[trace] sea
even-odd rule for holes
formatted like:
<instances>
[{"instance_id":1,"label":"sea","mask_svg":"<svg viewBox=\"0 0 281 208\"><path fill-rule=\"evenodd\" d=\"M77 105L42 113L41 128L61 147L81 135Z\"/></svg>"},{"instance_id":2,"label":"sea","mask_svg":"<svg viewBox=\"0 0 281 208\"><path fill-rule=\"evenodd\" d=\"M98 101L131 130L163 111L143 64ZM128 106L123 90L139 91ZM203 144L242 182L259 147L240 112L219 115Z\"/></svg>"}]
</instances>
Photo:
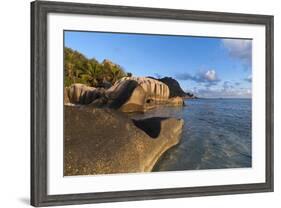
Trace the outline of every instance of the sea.
<instances>
[{"instance_id":1,"label":"sea","mask_svg":"<svg viewBox=\"0 0 281 208\"><path fill-rule=\"evenodd\" d=\"M185 106L181 107L173 107L161 106L142 114L134 114L133 119L142 119L152 117L174 117L184 119L184 125L181 140L179 144L173 147L163 154L152 171L171 171L209 169L240 168L248 168L252 166L252 135L251 131L252 115L252 99L223 99L189 99L185 100Z\"/></svg>"}]
</instances>

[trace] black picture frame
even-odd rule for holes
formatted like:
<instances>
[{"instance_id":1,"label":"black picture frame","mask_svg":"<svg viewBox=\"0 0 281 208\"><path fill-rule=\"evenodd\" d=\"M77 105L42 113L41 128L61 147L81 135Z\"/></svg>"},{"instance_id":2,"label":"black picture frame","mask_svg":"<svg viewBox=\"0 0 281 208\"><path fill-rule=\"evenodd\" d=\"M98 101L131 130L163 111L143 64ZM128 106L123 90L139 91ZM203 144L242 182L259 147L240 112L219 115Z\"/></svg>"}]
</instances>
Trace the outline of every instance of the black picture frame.
<instances>
[{"instance_id":1,"label":"black picture frame","mask_svg":"<svg viewBox=\"0 0 281 208\"><path fill-rule=\"evenodd\" d=\"M31 3L31 205L36 206L45 206L74 204L95 203L121 201L142 200L168 198L187 197L213 195L267 192L273 191L273 99L274 101L273 92L273 24L274 20L273 16L267 15L261 15L197 11L166 9L134 7L122 6L100 5L76 3L55 2L41 1L35 1ZM59 195L47 195L47 188L47 102L48 98L47 93L47 15L51 13L93 15L100 15L164 19L215 22L238 23L264 25L266 29L266 75L265 79L266 85L266 164L266 183L260 183L195 187L143 190L94 193L86 193Z\"/></svg>"}]
</instances>

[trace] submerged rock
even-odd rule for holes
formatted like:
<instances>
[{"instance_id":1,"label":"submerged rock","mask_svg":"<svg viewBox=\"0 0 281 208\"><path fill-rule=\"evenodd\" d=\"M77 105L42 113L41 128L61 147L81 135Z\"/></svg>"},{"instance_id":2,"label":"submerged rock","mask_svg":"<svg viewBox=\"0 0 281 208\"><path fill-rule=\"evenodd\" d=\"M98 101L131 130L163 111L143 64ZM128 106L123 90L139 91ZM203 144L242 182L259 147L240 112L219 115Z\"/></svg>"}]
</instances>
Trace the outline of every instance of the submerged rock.
<instances>
[{"instance_id":1,"label":"submerged rock","mask_svg":"<svg viewBox=\"0 0 281 208\"><path fill-rule=\"evenodd\" d=\"M143 172L151 171L157 161L164 152L171 147L177 144L180 140L183 124L183 119L167 118L152 118L138 121L129 119L124 113L115 110L95 108L89 107L65 106L64 111L65 118L64 127L64 175L68 176L73 175L84 175L99 174L120 173Z\"/></svg>"}]
</instances>

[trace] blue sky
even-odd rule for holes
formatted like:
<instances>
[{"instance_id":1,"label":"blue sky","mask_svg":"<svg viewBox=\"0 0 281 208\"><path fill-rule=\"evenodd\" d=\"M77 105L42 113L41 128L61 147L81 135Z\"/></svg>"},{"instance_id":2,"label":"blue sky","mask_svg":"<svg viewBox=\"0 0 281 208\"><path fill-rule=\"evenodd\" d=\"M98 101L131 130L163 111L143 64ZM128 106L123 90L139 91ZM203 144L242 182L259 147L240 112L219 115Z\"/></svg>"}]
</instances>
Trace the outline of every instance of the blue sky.
<instances>
[{"instance_id":1,"label":"blue sky","mask_svg":"<svg viewBox=\"0 0 281 208\"><path fill-rule=\"evenodd\" d=\"M163 77L167 76L172 77L178 80L182 88L186 91L195 93L198 97L223 97L240 98L251 97L251 81L252 68L251 64L252 56L252 40L238 39L207 38L203 37L155 35L129 34L106 33L94 32L87 32L65 31L65 46L69 47L82 53L89 58L95 58L101 62L106 58L122 66L127 72L131 72L135 76L146 76Z\"/></svg>"}]
</instances>

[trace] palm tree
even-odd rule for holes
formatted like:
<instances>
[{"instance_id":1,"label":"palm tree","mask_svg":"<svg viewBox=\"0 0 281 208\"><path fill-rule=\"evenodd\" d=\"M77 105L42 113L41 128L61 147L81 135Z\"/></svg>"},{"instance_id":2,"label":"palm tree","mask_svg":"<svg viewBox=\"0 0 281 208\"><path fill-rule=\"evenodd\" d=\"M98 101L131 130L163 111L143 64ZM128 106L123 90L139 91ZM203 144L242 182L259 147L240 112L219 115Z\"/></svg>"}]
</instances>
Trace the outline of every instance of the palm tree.
<instances>
[{"instance_id":1,"label":"palm tree","mask_svg":"<svg viewBox=\"0 0 281 208\"><path fill-rule=\"evenodd\" d=\"M112 66L111 73L111 78L112 76L111 83L113 84L118 80L125 76L126 76L124 72L120 67L116 66L114 66L113 68Z\"/></svg>"},{"instance_id":2,"label":"palm tree","mask_svg":"<svg viewBox=\"0 0 281 208\"><path fill-rule=\"evenodd\" d=\"M99 81L98 82L100 75L101 77L101 68L99 64L97 63L92 62L88 62L87 65L87 69L83 71L82 75L81 73L81 78L89 84L89 85L94 87L97 86Z\"/></svg>"},{"instance_id":3,"label":"palm tree","mask_svg":"<svg viewBox=\"0 0 281 208\"><path fill-rule=\"evenodd\" d=\"M65 82L65 86L68 86L74 83L81 83L96 87L104 81L107 81L113 84L118 80L127 75L126 74L122 67L118 65L113 63L109 60L106 60L100 63L95 59L89 59L79 52L66 47L64 49L64 60Z\"/></svg>"}]
</instances>

